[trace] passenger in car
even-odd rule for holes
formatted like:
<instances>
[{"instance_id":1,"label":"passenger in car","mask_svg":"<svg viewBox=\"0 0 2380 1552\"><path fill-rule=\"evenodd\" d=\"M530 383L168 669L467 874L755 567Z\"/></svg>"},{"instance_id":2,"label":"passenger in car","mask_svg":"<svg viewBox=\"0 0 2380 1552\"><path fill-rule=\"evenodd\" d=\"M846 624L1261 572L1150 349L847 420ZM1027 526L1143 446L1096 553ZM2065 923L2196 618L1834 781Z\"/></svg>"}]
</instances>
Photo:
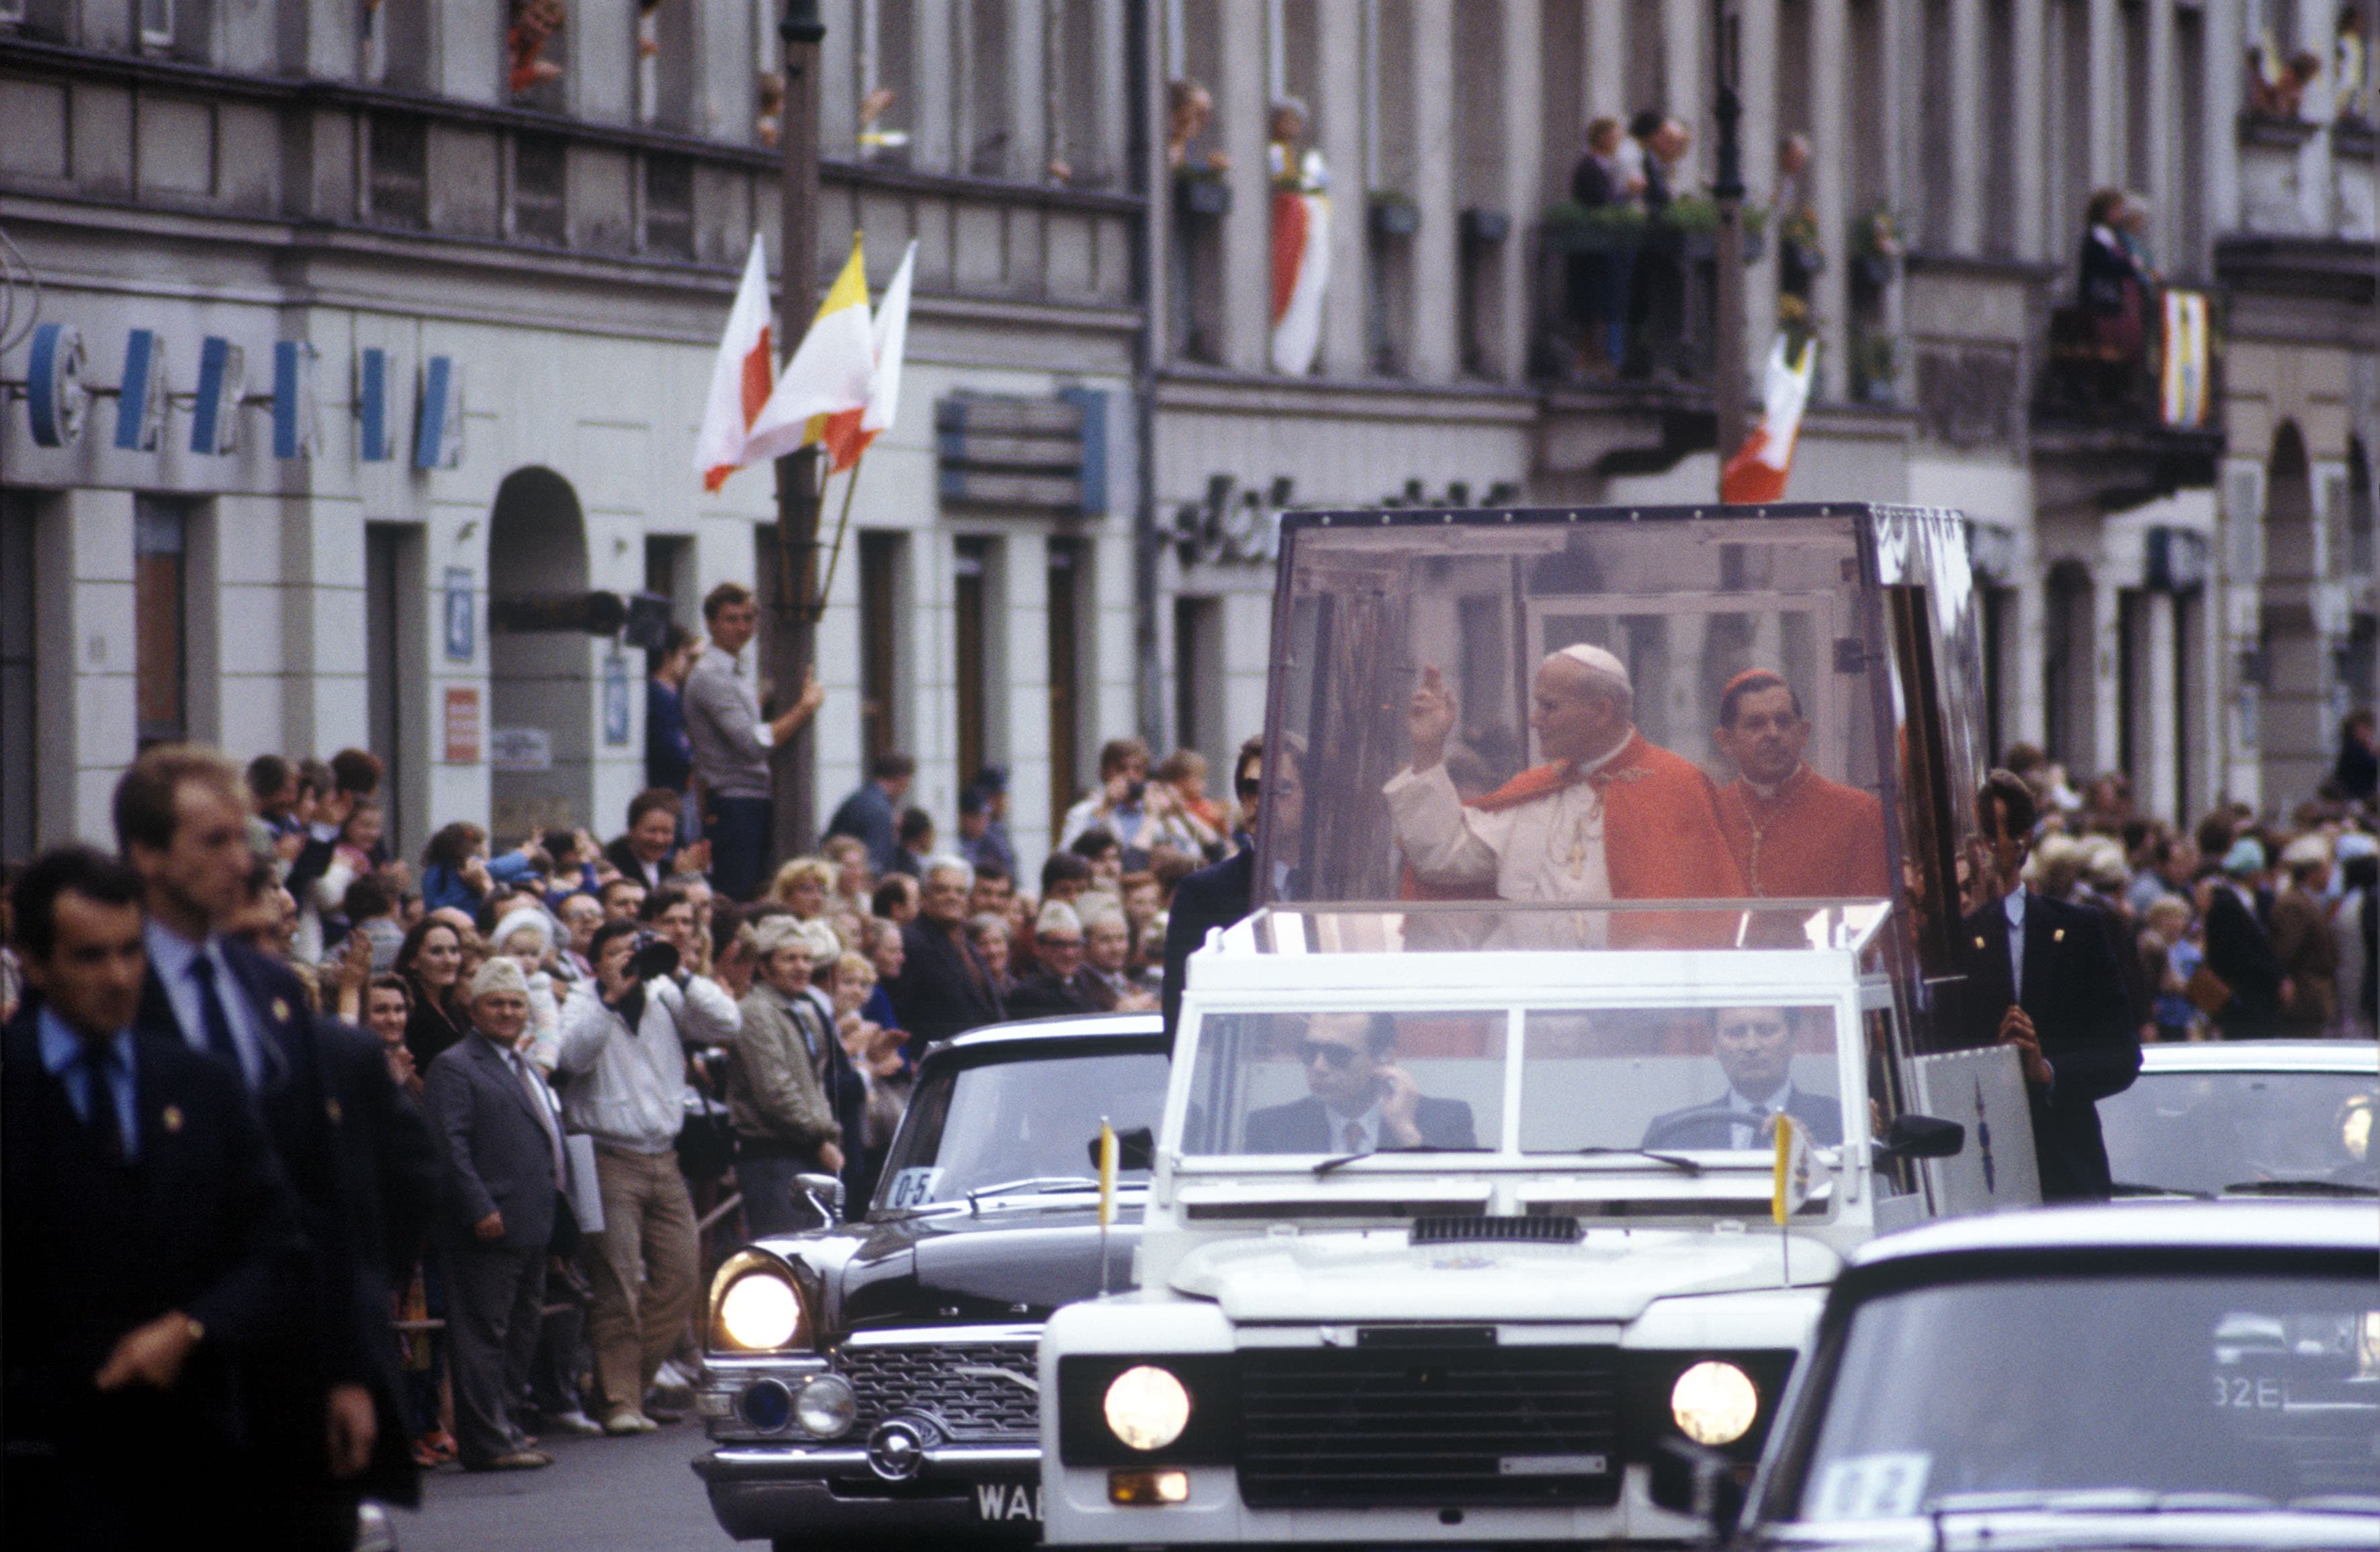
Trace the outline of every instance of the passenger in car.
<instances>
[{"instance_id":1,"label":"passenger in car","mask_svg":"<svg viewBox=\"0 0 2380 1552\"><path fill-rule=\"evenodd\" d=\"M1310 1014L1296 1049L1310 1092L1305 1098L1254 1111L1246 1118L1246 1153L1368 1153L1383 1149L1472 1150L1477 1146L1472 1112L1467 1102L1424 1097L1414 1076L1394 1062L1396 1030L1393 1015L1381 1012Z\"/></svg>"},{"instance_id":2,"label":"passenger in car","mask_svg":"<svg viewBox=\"0 0 2380 1552\"><path fill-rule=\"evenodd\" d=\"M1771 1145L1776 1134L1775 1116L1789 1113L1816 1144L1832 1146L1841 1142L1840 1105L1837 1097L1803 1090L1791 1081L1792 1016L1791 1010L1771 1006L1718 1009L1712 1016L1712 1049L1725 1075L1728 1088L1709 1101L1657 1116L1646 1129L1642 1146L1648 1148L1756 1148Z\"/></svg>"},{"instance_id":3,"label":"passenger in car","mask_svg":"<svg viewBox=\"0 0 2380 1552\"><path fill-rule=\"evenodd\" d=\"M1883 808L1876 795L1828 780L1811 769L1804 758L1812 730L1796 692L1783 677L1769 669L1751 669L1734 677L1722 692L1713 742L1737 767L1740 778L1718 790L1718 809L1720 824L1749 895L1768 898L1882 898L1888 893Z\"/></svg>"}]
</instances>

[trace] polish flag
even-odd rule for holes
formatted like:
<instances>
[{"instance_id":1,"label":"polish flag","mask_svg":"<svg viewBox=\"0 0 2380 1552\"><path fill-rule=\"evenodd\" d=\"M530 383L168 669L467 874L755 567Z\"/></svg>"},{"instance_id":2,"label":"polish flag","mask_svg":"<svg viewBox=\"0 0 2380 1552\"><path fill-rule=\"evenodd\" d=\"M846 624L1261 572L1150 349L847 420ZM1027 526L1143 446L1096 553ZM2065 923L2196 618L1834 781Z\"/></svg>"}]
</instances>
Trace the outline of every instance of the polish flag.
<instances>
[{"instance_id":1,"label":"polish flag","mask_svg":"<svg viewBox=\"0 0 2380 1552\"><path fill-rule=\"evenodd\" d=\"M836 412L828 418L823 440L831 458L830 472L841 472L852 467L875 437L892 424L898 408L917 241L912 239L875 312L872 329L874 379L864 408Z\"/></svg>"},{"instance_id":2,"label":"polish flag","mask_svg":"<svg viewBox=\"0 0 2380 1552\"><path fill-rule=\"evenodd\" d=\"M827 418L840 412L863 410L868 404L875 379L875 346L869 313L862 244L856 233L851 254L751 428L745 449L747 460L771 459L824 438Z\"/></svg>"},{"instance_id":3,"label":"polish flag","mask_svg":"<svg viewBox=\"0 0 2380 1552\"><path fill-rule=\"evenodd\" d=\"M1786 339L1781 334L1773 344L1765 370L1764 408L1760 424L1749 433L1740 450L1726 464L1721 481L1721 501L1739 504L1773 503L1782 500L1799 429L1808 396L1815 360L1815 340L1805 341L1797 359L1788 358Z\"/></svg>"},{"instance_id":4,"label":"polish flag","mask_svg":"<svg viewBox=\"0 0 2380 1552\"><path fill-rule=\"evenodd\" d=\"M1269 354L1275 371L1300 377L1311 370L1318 346L1330 266L1329 200L1323 194L1277 188L1272 197L1272 328Z\"/></svg>"},{"instance_id":5,"label":"polish flag","mask_svg":"<svg viewBox=\"0 0 2380 1552\"><path fill-rule=\"evenodd\" d=\"M747 430L772 392L774 367L764 251L760 237L756 233L718 352L694 454L694 471L702 477L706 491L716 492L732 472L753 460L747 451Z\"/></svg>"}]
</instances>

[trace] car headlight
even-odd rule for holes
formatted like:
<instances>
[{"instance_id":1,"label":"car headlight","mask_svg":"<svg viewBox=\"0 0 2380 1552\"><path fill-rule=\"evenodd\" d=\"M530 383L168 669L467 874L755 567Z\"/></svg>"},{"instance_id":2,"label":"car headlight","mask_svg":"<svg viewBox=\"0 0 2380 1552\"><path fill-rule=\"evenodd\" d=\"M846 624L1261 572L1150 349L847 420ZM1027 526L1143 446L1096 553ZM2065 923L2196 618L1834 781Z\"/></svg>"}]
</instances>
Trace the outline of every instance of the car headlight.
<instances>
[{"instance_id":1,"label":"car headlight","mask_svg":"<svg viewBox=\"0 0 2380 1552\"><path fill-rule=\"evenodd\" d=\"M1191 1396L1175 1374L1157 1365L1142 1364L1123 1371L1108 1385L1102 1409L1110 1430L1120 1442L1135 1450L1151 1451L1162 1449L1179 1439L1186 1427L1192 1409Z\"/></svg>"},{"instance_id":2,"label":"car headlight","mask_svg":"<svg viewBox=\"0 0 2380 1552\"><path fill-rule=\"evenodd\" d=\"M827 1374L813 1376L801 1388L795 1405L795 1419L805 1432L821 1438L837 1437L850 1428L856 1415L856 1397L853 1386L840 1375Z\"/></svg>"},{"instance_id":3,"label":"car headlight","mask_svg":"<svg viewBox=\"0 0 2380 1552\"><path fill-rule=\"evenodd\" d=\"M800 1299L792 1283L781 1275L765 1271L747 1272L730 1284L718 1303L718 1327L735 1347L756 1351L777 1350L792 1345L804 1332L805 1319Z\"/></svg>"},{"instance_id":4,"label":"car headlight","mask_svg":"<svg viewBox=\"0 0 2380 1552\"><path fill-rule=\"evenodd\" d=\"M1670 1395L1673 1420L1689 1439L1705 1446L1724 1446L1743 1437L1756 1420L1759 1403L1758 1388L1743 1369L1724 1361L1707 1360L1693 1364L1678 1376Z\"/></svg>"}]
</instances>

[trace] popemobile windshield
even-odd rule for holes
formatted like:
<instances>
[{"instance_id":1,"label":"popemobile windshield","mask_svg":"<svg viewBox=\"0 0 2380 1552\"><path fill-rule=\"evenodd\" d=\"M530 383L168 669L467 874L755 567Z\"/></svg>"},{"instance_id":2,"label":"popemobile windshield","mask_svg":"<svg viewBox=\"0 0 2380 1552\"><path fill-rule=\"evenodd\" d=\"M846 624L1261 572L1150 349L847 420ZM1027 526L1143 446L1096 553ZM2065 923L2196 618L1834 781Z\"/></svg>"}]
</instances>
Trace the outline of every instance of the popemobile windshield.
<instances>
[{"instance_id":1,"label":"popemobile windshield","mask_svg":"<svg viewBox=\"0 0 2380 1552\"><path fill-rule=\"evenodd\" d=\"M2015 1055L1961 999L1962 881L1987 877L1973 851L1974 733L1961 697L1982 680L1961 519L1945 511L1835 507L1297 513L1284 523L1255 875L1261 909L1191 955L1133 1291L1057 1311L1039 1348L1045 1515L1054 1544L1690 1539L1700 1526L1651 1502L1648 1463L1672 1439L1723 1448L1748 1470L1841 1257L1878 1231L1949 1214L2038 1201L2028 1106Z\"/></svg>"}]
</instances>

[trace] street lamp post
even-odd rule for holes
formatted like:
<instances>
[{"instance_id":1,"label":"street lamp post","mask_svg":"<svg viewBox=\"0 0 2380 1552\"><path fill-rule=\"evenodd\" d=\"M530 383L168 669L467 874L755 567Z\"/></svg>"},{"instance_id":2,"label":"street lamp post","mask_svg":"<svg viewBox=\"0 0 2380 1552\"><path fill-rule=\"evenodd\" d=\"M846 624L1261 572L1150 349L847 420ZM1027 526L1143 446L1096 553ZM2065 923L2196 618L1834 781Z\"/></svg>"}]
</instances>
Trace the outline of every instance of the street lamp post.
<instances>
[{"instance_id":1,"label":"street lamp post","mask_svg":"<svg viewBox=\"0 0 2380 1552\"><path fill-rule=\"evenodd\" d=\"M779 30L783 46L784 97L780 117L780 143L783 153L781 187L781 345L789 349L800 339L816 290L819 139L818 60L825 30L816 0L789 0ZM778 576L774 578L771 628L767 637L767 671L779 711L797 697L815 661L817 614L812 606L824 466L821 449L808 445L775 459L777 483ZM814 728L806 722L772 760L773 855L787 857L808 849L814 835Z\"/></svg>"},{"instance_id":2,"label":"street lamp post","mask_svg":"<svg viewBox=\"0 0 2380 1552\"><path fill-rule=\"evenodd\" d=\"M1742 444L1748 430L1745 278L1742 207L1746 190L1742 183L1739 131L1742 107L1736 89L1736 53L1730 34L1728 0L1713 0L1713 47L1718 88L1713 113L1717 129L1716 169L1713 196L1718 212L1713 369L1718 451L1723 484L1725 464Z\"/></svg>"}]
</instances>

